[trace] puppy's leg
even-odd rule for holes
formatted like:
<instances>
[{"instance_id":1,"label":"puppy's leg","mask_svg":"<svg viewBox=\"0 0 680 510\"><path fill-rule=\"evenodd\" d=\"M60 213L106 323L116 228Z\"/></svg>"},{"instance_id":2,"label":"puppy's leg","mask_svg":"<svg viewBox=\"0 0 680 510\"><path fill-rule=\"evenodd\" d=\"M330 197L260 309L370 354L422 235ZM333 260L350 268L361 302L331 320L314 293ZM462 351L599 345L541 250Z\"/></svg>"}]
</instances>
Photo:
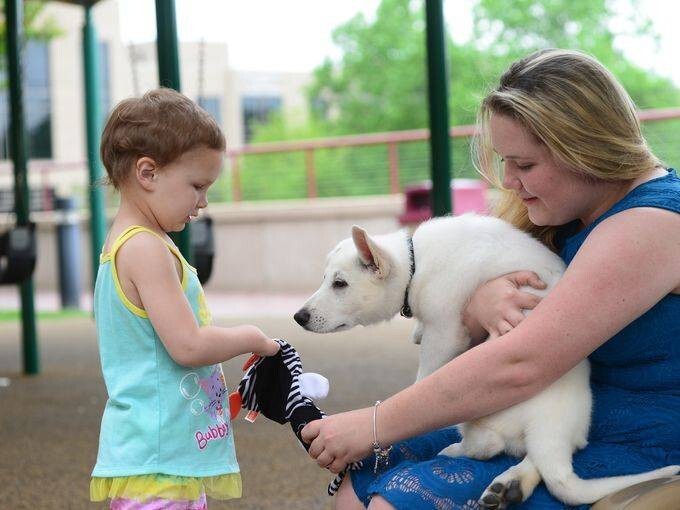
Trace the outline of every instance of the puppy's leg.
<instances>
[{"instance_id":1,"label":"puppy's leg","mask_svg":"<svg viewBox=\"0 0 680 510\"><path fill-rule=\"evenodd\" d=\"M510 468L495 478L483 493L479 501L481 507L487 509L501 509L506 507L511 504L519 503L526 500L533 492L541 479L540 475L530 458L527 455L520 463Z\"/></svg>"},{"instance_id":2,"label":"puppy's leg","mask_svg":"<svg viewBox=\"0 0 680 510\"><path fill-rule=\"evenodd\" d=\"M421 322L416 320L416 325L412 333L412 340L414 344L419 345L421 344L423 333L423 326Z\"/></svg>"},{"instance_id":3,"label":"puppy's leg","mask_svg":"<svg viewBox=\"0 0 680 510\"><path fill-rule=\"evenodd\" d=\"M466 350L469 346L470 342L469 336L460 321L455 320L447 322L440 320L437 324L432 324L422 321L422 328L418 374L416 380L420 380L438 369Z\"/></svg>"},{"instance_id":4,"label":"puppy's leg","mask_svg":"<svg viewBox=\"0 0 680 510\"><path fill-rule=\"evenodd\" d=\"M439 454L454 457L464 456L480 460L486 460L502 452L505 447L505 440L498 434L489 428L467 424L463 424L458 426L463 438L461 442L449 446L443 449Z\"/></svg>"}]
</instances>

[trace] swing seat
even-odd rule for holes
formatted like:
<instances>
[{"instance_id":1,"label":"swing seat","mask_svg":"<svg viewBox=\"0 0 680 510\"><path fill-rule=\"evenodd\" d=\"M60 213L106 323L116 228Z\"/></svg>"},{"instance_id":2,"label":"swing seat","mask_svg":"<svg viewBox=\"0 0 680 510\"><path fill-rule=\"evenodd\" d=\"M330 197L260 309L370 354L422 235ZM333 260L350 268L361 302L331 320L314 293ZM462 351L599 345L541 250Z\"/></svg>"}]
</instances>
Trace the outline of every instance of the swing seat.
<instances>
[{"instance_id":1,"label":"swing seat","mask_svg":"<svg viewBox=\"0 0 680 510\"><path fill-rule=\"evenodd\" d=\"M35 223L30 223L27 225L19 225L1 234L0 235L0 284L15 284L23 282L31 276L34 271L37 255L35 228Z\"/></svg>"}]
</instances>

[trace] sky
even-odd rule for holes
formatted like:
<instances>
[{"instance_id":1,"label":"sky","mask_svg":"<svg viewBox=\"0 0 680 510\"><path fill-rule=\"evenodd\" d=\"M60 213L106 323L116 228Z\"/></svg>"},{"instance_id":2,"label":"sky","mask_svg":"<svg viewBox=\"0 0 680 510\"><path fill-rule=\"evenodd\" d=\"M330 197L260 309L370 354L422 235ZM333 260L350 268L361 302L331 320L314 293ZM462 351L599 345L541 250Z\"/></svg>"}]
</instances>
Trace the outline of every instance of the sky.
<instances>
[{"instance_id":1,"label":"sky","mask_svg":"<svg viewBox=\"0 0 680 510\"><path fill-rule=\"evenodd\" d=\"M184 40L222 42L227 44L230 66L239 70L299 71L309 72L322 63L325 57L338 58L339 52L332 42L331 31L361 11L370 19L381 0L176 0L179 39ZM673 0L640 0L640 10L650 16L660 39L658 48L634 39L621 38L616 43L630 59L642 67L669 77L680 87L680 67L677 63L680 52L680 32L677 27L680 11L680 2ZM121 19L121 35L124 42L147 42L155 39L155 21L154 0L119 0ZM471 37L471 10L474 0L444 0L445 16L449 32L456 42L464 42Z\"/></svg>"}]
</instances>

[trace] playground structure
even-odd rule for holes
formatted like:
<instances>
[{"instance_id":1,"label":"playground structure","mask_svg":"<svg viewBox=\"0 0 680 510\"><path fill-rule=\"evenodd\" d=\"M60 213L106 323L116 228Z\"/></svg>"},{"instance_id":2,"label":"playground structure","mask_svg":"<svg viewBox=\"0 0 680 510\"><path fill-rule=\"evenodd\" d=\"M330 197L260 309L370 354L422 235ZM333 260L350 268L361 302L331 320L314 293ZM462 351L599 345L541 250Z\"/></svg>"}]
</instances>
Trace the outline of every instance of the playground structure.
<instances>
[{"instance_id":1,"label":"playground structure","mask_svg":"<svg viewBox=\"0 0 680 510\"><path fill-rule=\"evenodd\" d=\"M433 209L436 215L446 214L452 209L449 189L450 155L449 151L448 94L442 0L425 0L427 42L431 152ZM96 274L100 249L104 241L106 226L104 211L103 191L96 184L103 174L99 154L99 139L103 113L99 111L98 82L100 78L96 48L96 31L92 17L92 8L100 0L60 0L66 3L80 5L84 8L83 51L87 137L87 158L89 171L90 255L92 274ZM23 2L19 0L7 0L5 4L7 51L10 97L10 136L14 169L14 198L16 217L16 229L21 229L18 239L29 237L34 230L30 226L29 192L27 174L27 157L24 115L21 52L24 40L23 25ZM155 0L156 18L159 85L181 90L180 79L175 5L174 0ZM22 334L24 373L36 375L39 371L33 281L29 273L18 283L21 289ZM190 232L188 227L173 238L187 260L192 263ZM23 255L30 255L29 251L23 250Z\"/></svg>"}]
</instances>

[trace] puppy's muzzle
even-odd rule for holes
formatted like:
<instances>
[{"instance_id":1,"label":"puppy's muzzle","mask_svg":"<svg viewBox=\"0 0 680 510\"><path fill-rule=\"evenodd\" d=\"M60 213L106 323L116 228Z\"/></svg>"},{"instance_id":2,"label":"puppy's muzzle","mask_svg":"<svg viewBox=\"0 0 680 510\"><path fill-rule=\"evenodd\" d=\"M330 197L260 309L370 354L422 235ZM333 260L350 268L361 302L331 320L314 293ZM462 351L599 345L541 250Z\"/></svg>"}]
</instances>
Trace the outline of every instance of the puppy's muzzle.
<instances>
[{"instance_id":1,"label":"puppy's muzzle","mask_svg":"<svg viewBox=\"0 0 680 510\"><path fill-rule=\"evenodd\" d=\"M310 314L308 310L304 308L301 309L293 315L294 320L301 326L304 327L309 323L310 318Z\"/></svg>"}]
</instances>

